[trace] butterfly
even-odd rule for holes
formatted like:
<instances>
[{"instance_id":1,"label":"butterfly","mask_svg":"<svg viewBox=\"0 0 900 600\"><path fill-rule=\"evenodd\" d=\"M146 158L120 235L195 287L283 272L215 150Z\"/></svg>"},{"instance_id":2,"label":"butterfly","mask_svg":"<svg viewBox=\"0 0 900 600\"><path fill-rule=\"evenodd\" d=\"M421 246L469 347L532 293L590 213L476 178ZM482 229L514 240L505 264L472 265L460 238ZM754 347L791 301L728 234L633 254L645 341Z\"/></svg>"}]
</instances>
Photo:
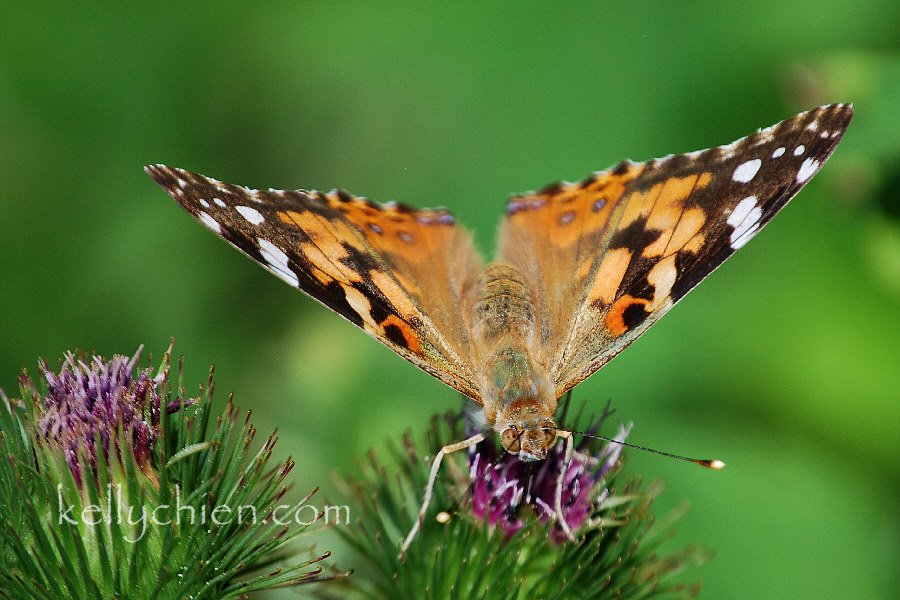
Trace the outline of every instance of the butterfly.
<instances>
[{"instance_id":1,"label":"butterfly","mask_svg":"<svg viewBox=\"0 0 900 600\"><path fill-rule=\"evenodd\" d=\"M160 164L145 168L160 186L197 220L289 284L327 306L418 367L478 403L485 430L494 429L505 449L525 460L543 460L561 432L553 420L559 398L622 351L773 218L825 163L840 141L853 115L852 104L832 104L808 111L725 146L638 163L627 161L575 183L563 182L510 198L500 229L496 259L485 264L469 235L446 209L420 209L392 202L383 205L341 190L252 190ZM484 439L482 434L443 449L434 463L433 474L444 453Z\"/></svg>"}]
</instances>

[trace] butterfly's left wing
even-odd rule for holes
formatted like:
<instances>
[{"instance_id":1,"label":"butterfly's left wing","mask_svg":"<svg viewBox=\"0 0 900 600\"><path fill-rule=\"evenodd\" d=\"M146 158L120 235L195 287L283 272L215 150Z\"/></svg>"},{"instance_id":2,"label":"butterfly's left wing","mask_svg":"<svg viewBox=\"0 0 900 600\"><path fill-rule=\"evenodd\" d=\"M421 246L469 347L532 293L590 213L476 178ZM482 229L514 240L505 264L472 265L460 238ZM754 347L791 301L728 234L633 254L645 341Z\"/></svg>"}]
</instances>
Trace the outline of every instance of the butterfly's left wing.
<instances>
[{"instance_id":1,"label":"butterfly's left wing","mask_svg":"<svg viewBox=\"0 0 900 600\"><path fill-rule=\"evenodd\" d=\"M511 199L501 231L498 257L519 267L530 284L540 312L542 359L548 366L558 397L612 359L757 232L808 182L834 151L852 117L852 105L836 104L810 111L725 146L638 164L627 162L575 184L564 183Z\"/></svg>"},{"instance_id":2,"label":"butterfly's left wing","mask_svg":"<svg viewBox=\"0 0 900 600\"><path fill-rule=\"evenodd\" d=\"M146 168L149 174L186 210L208 228L292 286L308 294L420 368L478 402L480 393L468 348L468 334L460 308L461 300L480 272L481 263L468 232L459 227L445 209L414 209L397 203L380 204L339 191L321 192L310 190L254 190L222 182L184 170L158 165Z\"/></svg>"}]
</instances>

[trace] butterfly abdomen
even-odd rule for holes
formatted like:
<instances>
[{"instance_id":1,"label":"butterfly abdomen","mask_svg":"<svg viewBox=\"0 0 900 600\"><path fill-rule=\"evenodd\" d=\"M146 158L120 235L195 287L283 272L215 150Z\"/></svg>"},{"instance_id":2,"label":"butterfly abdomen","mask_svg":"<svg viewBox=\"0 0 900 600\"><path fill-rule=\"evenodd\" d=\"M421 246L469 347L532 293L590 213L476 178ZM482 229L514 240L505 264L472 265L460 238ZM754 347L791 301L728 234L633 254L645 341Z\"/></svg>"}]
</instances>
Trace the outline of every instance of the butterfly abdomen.
<instances>
[{"instance_id":1,"label":"butterfly abdomen","mask_svg":"<svg viewBox=\"0 0 900 600\"><path fill-rule=\"evenodd\" d=\"M511 335L518 338L527 339L535 332L537 309L521 273L507 262L492 262L485 269L476 287L476 297L473 310L473 335L488 345L493 345L498 340Z\"/></svg>"}]
</instances>

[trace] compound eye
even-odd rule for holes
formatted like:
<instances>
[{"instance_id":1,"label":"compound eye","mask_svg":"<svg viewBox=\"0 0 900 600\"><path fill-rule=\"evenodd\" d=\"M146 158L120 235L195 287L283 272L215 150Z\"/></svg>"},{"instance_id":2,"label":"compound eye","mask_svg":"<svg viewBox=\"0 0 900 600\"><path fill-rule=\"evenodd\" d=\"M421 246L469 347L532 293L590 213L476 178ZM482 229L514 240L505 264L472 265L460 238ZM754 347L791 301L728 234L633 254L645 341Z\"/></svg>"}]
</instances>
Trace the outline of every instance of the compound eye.
<instances>
[{"instance_id":1,"label":"compound eye","mask_svg":"<svg viewBox=\"0 0 900 600\"><path fill-rule=\"evenodd\" d=\"M547 450L551 449L557 438L558 433L556 428L548 428L544 430L545 441L544 448Z\"/></svg>"},{"instance_id":2,"label":"compound eye","mask_svg":"<svg viewBox=\"0 0 900 600\"><path fill-rule=\"evenodd\" d=\"M517 455L521 449L521 442L522 432L512 427L511 427L504 430L500 435L501 443L506 451L511 454Z\"/></svg>"}]
</instances>

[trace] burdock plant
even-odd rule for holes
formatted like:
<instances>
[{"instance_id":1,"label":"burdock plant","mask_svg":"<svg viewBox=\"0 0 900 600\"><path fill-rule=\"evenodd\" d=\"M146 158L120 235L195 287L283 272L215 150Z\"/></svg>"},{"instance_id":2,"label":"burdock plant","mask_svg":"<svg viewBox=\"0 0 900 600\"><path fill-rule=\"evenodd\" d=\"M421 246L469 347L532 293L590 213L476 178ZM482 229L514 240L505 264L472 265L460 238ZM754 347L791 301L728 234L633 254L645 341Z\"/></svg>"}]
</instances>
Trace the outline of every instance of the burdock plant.
<instances>
[{"instance_id":1,"label":"burdock plant","mask_svg":"<svg viewBox=\"0 0 900 600\"><path fill-rule=\"evenodd\" d=\"M341 586L342 596L378 599L413 598L446 599L599 599L688 598L698 594L699 584L686 585L678 576L708 559L696 546L662 553L659 546L671 537L674 514L656 523L650 505L661 490L659 483L644 488L639 478L623 477L621 445L584 438L563 480L562 511L577 540L570 541L556 522L554 506L557 480L565 461L562 443L543 461L527 464L497 448L496 441L485 440L468 453L449 454L435 486L434 500L417 537L403 554L398 553L399 542L414 523L428 475L430 456L445 442L462 438L461 417L436 418L422 446L407 437L402 448L391 447L392 463L399 464L399 471L380 463L373 451L362 467L361 480L343 484L361 508L356 524L338 530L362 557L363 566ZM597 432L608 411L587 430ZM620 427L616 440L623 441L628 431ZM336 589L330 586L322 590L328 596Z\"/></svg>"},{"instance_id":2,"label":"burdock plant","mask_svg":"<svg viewBox=\"0 0 900 600\"><path fill-rule=\"evenodd\" d=\"M11 400L0 390L0 597L20 599L74 598L83 599L223 599L269 588L319 580L320 568L312 565L329 555L314 556L280 566L290 543L303 529L272 518L287 488L284 482L293 465L290 459L270 468L275 437L270 436L255 453L250 449L255 430L229 401L224 413L211 422L212 374L197 399L186 398L180 375L176 386L171 385L169 351L156 372L139 366L140 349L133 357L115 356L109 362L95 356L88 362L69 353L57 374L41 361L38 382L24 374L20 378L21 399Z\"/></svg>"}]
</instances>

